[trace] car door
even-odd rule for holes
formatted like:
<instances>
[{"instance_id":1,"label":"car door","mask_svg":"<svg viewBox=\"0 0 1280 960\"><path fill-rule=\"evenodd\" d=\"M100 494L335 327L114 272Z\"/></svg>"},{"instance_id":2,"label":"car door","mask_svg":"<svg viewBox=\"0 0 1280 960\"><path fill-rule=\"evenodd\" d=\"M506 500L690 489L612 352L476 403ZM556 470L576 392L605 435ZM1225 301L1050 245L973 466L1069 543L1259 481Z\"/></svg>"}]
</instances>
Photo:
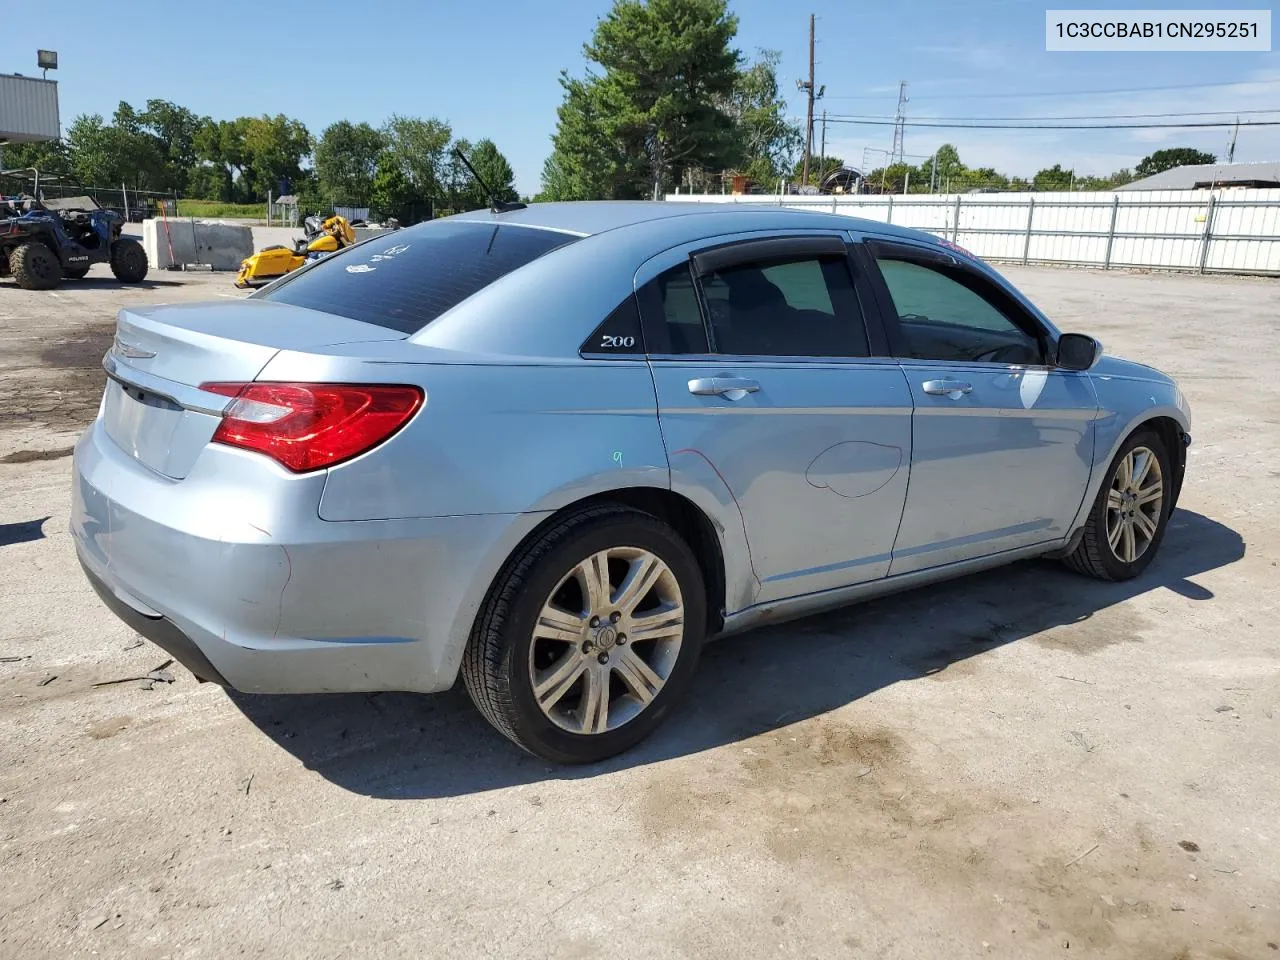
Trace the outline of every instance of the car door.
<instances>
[{"instance_id":1,"label":"car door","mask_svg":"<svg viewBox=\"0 0 1280 960\"><path fill-rule=\"evenodd\" d=\"M659 419L671 466L673 490L689 483L723 483L740 510L753 569L760 584L757 603L885 577L905 497L910 454L911 395L901 369L890 358L871 356L862 302L872 296L850 261L846 233L828 231L786 236L723 238L671 250L643 265L636 278L645 341L656 388Z\"/></svg>"},{"instance_id":2,"label":"car door","mask_svg":"<svg viewBox=\"0 0 1280 960\"><path fill-rule=\"evenodd\" d=\"M891 352L899 359L914 400L912 456L909 490L890 569L893 575L1065 538L1086 489L1092 463L1093 427L1098 407L1093 387L1086 374L1055 369L1047 360L1052 347L1049 330L1006 289L964 258L937 247L870 239L859 254L875 287Z\"/></svg>"}]
</instances>

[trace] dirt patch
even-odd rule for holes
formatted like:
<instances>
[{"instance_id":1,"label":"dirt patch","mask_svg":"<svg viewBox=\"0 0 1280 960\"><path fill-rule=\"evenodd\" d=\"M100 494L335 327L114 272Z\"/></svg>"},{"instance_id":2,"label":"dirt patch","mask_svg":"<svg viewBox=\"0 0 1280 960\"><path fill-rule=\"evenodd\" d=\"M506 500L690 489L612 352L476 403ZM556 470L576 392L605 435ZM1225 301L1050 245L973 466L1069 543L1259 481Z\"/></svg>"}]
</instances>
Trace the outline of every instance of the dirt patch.
<instances>
[{"instance_id":1,"label":"dirt patch","mask_svg":"<svg viewBox=\"0 0 1280 960\"><path fill-rule=\"evenodd\" d=\"M22 450L0 457L0 463L9 464L16 464L40 461L58 460L73 454L75 448L70 446L44 450Z\"/></svg>"},{"instance_id":2,"label":"dirt patch","mask_svg":"<svg viewBox=\"0 0 1280 960\"><path fill-rule=\"evenodd\" d=\"M69 369L101 367L102 358L113 342L115 327L115 322L97 324L86 329L78 336L61 340L41 352L40 359L43 363L56 367Z\"/></svg>"},{"instance_id":3,"label":"dirt patch","mask_svg":"<svg viewBox=\"0 0 1280 960\"><path fill-rule=\"evenodd\" d=\"M901 889L903 899L933 906L953 921L959 915L996 949L1031 956L1047 950L1100 951L1108 955L1174 957L1189 944L1203 944L1212 956L1212 940L1257 940L1262 932L1249 922L1219 920L1230 914L1217 891L1187 878L1189 867L1172 842L1152 842L1158 827L1140 823L1130 832L1065 835L1053 805L950 778L964 766L916 747L888 728L855 726L823 716L741 742L738 766L716 769L714 792L691 791L687 783L674 783L651 792L642 810L646 829L658 845L709 857L723 849L763 850L782 869L793 872L797 888L845 884L851 876L882 891ZM981 735L975 732L971 749L982 751Z\"/></svg>"},{"instance_id":4,"label":"dirt patch","mask_svg":"<svg viewBox=\"0 0 1280 960\"><path fill-rule=\"evenodd\" d=\"M39 340L25 352L19 347L0 371L0 420L8 424L33 424L46 426L55 431L79 431L96 417L105 382L101 362L114 337L114 323L95 323L72 337L57 340L51 345L40 347L47 341Z\"/></svg>"},{"instance_id":5,"label":"dirt patch","mask_svg":"<svg viewBox=\"0 0 1280 960\"><path fill-rule=\"evenodd\" d=\"M99 740L109 739L127 728L132 723L132 716L118 716L101 721L90 726L87 733L92 739Z\"/></svg>"},{"instance_id":6,"label":"dirt patch","mask_svg":"<svg viewBox=\"0 0 1280 960\"><path fill-rule=\"evenodd\" d=\"M1142 642L1149 631L1158 629L1157 625L1148 618L1127 607L1111 606L1098 609L1087 616L1072 619L1069 625L1040 631L1029 636L1030 641L1041 647L1080 654L1093 654L1115 644Z\"/></svg>"}]
</instances>

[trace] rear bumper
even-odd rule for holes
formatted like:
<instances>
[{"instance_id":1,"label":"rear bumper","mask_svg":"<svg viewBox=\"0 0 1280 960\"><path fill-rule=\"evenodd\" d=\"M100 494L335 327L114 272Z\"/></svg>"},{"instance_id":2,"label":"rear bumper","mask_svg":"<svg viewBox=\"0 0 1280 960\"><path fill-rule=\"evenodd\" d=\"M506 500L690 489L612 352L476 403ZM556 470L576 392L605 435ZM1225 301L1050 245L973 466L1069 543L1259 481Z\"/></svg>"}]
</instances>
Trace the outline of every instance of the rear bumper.
<instances>
[{"instance_id":1,"label":"rear bumper","mask_svg":"<svg viewBox=\"0 0 1280 960\"><path fill-rule=\"evenodd\" d=\"M202 650L171 621L161 616L145 615L119 598L108 585L85 564L81 555L81 564L89 582L104 604L120 619L141 636L160 647L190 671L200 682L213 682L223 686L230 685L204 654Z\"/></svg>"},{"instance_id":2,"label":"rear bumper","mask_svg":"<svg viewBox=\"0 0 1280 960\"><path fill-rule=\"evenodd\" d=\"M486 515L405 520L329 522L316 513L324 475L290 476L265 458L215 445L205 448L185 480L173 481L152 472L122 452L95 421L76 447L70 529L87 576L108 607L140 634L156 643L200 678L256 694L400 690L432 693L452 687L470 629L489 583L511 549L540 518L535 515Z\"/></svg>"}]
</instances>

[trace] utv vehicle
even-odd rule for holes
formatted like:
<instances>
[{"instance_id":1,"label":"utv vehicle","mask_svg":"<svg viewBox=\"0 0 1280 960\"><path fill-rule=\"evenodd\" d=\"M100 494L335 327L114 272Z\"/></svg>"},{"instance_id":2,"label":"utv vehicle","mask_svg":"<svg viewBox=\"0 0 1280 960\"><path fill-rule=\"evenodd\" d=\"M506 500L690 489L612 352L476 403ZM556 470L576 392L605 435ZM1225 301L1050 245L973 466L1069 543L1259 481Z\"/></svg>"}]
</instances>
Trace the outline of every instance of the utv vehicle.
<instances>
[{"instance_id":1,"label":"utv vehicle","mask_svg":"<svg viewBox=\"0 0 1280 960\"><path fill-rule=\"evenodd\" d=\"M55 287L64 278L79 279L85 277L93 263L109 263L115 278L126 283L137 283L144 279L148 271L148 262L142 246L134 239L122 237L123 218L116 212L102 209L92 198L85 196L45 201L25 195L18 197L0 197L0 277L11 275L20 287L30 290L46 290Z\"/></svg>"}]
</instances>

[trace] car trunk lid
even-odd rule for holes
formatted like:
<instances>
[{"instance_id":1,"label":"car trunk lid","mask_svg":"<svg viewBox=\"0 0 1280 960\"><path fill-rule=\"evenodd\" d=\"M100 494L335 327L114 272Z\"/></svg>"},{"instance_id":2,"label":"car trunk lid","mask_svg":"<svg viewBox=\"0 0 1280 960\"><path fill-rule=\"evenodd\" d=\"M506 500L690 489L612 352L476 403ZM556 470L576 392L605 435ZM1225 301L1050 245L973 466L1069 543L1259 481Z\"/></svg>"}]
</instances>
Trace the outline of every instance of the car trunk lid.
<instances>
[{"instance_id":1,"label":"car trunk lid","mask_svg":"<svg viewBox=\"0 0 1280 960\"><path fill-rule=\"evenodd\" d=\"M124 309L119 314L115 340L103 363L108 375L101 415L107 435L126 453L153 470L174 480L185 477L216 429L229 398L199 389L201 383L253 380L280 350L311 351L348 343L403 339L403 333L306 308L248 299L233 304L196 304Z\"/></svg>"}]
</instances>

